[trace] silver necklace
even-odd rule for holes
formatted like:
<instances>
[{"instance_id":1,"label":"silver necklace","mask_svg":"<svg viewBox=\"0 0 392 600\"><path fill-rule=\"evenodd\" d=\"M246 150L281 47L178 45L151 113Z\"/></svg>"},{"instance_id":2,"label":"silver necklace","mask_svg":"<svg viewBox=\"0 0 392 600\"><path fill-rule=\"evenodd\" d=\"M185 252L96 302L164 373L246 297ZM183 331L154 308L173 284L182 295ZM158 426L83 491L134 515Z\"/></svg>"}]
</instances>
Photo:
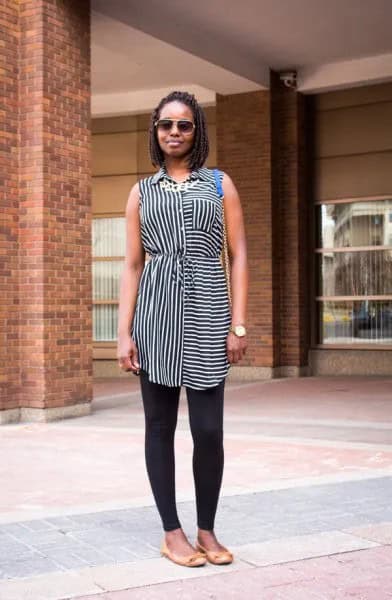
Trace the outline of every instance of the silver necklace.
<instances>
[{"instance_id":1,"label":"silver necklace","mask_svg":"<svg viewBox=\"0 0 392 600\"><path fill-rule=\"evenodd\" d=\"M186 191L191 188L198 184L198 179L192 181L190 180L186 180L182 182L176 182L166 179L160 179L160 187L166 190L175 192Z\"/></svg>"}]
</instances>

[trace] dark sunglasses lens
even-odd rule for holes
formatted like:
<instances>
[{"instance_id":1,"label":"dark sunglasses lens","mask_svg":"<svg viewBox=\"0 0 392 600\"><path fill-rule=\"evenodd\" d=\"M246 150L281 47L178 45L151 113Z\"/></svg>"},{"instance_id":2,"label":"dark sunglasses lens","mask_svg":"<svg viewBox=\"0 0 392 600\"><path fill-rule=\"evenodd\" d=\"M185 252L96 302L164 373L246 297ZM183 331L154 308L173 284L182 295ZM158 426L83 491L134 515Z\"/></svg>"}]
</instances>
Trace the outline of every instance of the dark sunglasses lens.
<instances>
[{"instance_id":1,"label":"dark sunglasses lens","mask_svg":"<svg viewBox=\"0 0 392 600\"><path fill-rule=\"evenodd\" d=\"M172 126L172 121L168 119L162 119L157 122L157 127L161 130L167 132L171 130Z\"/></svg>"},{"instance_id":2,"label":"dark sunglasses lens","mask_svg":"<svg viewBox=\"0 0 392 600\"><path fill-rule=\"evenodd\" d=\"M178 129L183 133L191 133L193 130L193 124L191 121L183 120L182 121L178 121Z\"/></svg>"},{"instance_id":3,"label":"dark sunglasses lens","mask_svg":"<svg viewBox=\"0 0 392 600\"><path fill-rule=\"evenodd\" d=\"M186 134L190 134L193 130L193 122L186 120L178 120L177 123L177 127L180 132ZM174 121L167 119L161 119L157 121L157 126L162 132L167 132L171 131Z\"/></svg>"}]
</instances>

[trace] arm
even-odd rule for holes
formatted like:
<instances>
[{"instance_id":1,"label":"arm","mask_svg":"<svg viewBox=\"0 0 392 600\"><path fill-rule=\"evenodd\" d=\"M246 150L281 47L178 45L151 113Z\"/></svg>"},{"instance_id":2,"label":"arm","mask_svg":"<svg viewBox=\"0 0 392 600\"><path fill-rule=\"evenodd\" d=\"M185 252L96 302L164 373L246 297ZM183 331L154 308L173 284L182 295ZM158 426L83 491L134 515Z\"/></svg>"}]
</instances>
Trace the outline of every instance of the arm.
<instances>
[{"instance_id":1,"label":"arm","mask_svg":"<svg viewBox=\"0 0 392 600\"><path fill-rule=\"evenodd\" d=\"M226 223L227 238L230 263L230 276L232 295L232 326L246 324L247 301L248 291L248 273L246 240L242 209L238 192L230 177L224 173L222 184L224 195L224 207ZM230 332L227 339L228 358L230 362L235 363L241 360L246 350L247 344L246 336L242 337L237 337L234 333Z\"/></svg>"},{"instance_id":2,"label":"arm","mask_svg":"<svg viewBox=\"0 0 392 600\"><path fill-rule=\"evenodd\" d=\"M130 333L135 311L138 290L140 279L145 263L145 253L142 245L140 229L139 204L139 187L138 183L133 186L128 199L126 210L126 251L124 265L120 283L119 313L118 322L118 336L117 357L119 361L119 366L126 371L130 370L136 373L140 370L137 348Z\"/></svg>"}]
</instances>

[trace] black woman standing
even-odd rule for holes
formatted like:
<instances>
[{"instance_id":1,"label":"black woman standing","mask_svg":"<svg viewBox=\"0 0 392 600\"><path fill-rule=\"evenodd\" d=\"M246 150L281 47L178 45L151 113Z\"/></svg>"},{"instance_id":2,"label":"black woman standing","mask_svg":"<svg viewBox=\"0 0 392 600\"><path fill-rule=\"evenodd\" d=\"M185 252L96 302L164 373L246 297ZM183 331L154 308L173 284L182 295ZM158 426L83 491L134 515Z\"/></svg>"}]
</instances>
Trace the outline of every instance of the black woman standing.
<instances>
[{"instance_id":1,"label":"black woman standing","mask_svg":"<svg viewBox=\"0 0 392 600\"><path fill-rule=\"evenodd\" d=\"M120 294L117 356L121 369L140 374L146 427L145 452L147 469L153 493L165 532L161 553L172 561L185 566L202 566L208 561L218 565L232 562L234 555L215 538L214 525L222 478L224 458L223 439L223 413L225 380L230 364L240 361L247 347L245 326L248 280L245 236L240 198L228 174L204 167L209 148L205 115L193 95L176 91L163 98L151 115L150 134L150 151L152 163L160 169L155 175L141 180L131 190L126 210L127 244ZM194 444L193 469L195 483L198 529L195 547L190 543L181 527L176 508L174 440L181 386L186 388L191 431ZM230 260L230 283L233 302L230 306L227 282L220 258L225 236ZM150 259L145 263L146 252Z\"/></svg>"}]
</instances>

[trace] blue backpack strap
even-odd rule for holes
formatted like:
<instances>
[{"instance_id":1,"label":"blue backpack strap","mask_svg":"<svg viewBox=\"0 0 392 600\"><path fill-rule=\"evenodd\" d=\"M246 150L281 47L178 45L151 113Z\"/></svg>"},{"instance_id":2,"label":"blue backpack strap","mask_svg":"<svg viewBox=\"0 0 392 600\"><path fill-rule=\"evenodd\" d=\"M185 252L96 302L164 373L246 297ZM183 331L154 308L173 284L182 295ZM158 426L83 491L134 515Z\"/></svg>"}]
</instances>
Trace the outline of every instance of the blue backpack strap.
<instances>
[{"instance_id":1,"label":"blue backpack strap","mask_svg":"<svg viewBox=\"0 0 392 600\"><path fill-rule=\"evenodd\" d=\"M222 199L224 196L224 194L221 181L220 178L220 173L221 173L217 168L213 169L213 172L215 180L216 188L218 194Z\"/></svg>"}]
</instances>

